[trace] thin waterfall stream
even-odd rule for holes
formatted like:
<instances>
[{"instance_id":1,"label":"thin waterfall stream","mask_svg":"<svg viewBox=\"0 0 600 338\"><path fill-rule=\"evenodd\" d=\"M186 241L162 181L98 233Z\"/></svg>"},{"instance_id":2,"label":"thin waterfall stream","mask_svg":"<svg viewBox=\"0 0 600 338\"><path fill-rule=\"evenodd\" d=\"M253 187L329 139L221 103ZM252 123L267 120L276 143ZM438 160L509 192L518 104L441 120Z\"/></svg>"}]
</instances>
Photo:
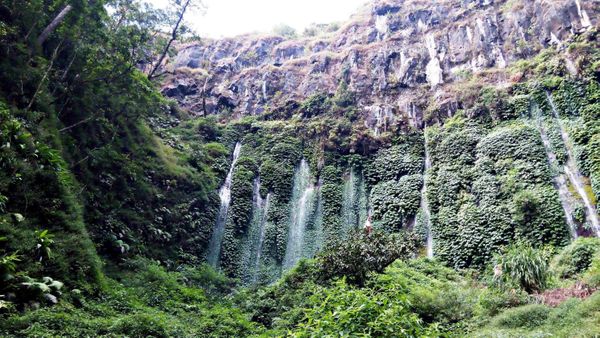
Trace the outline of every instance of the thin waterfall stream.
<instances>
[{"instance_id":1,"label":"thin waterfall stream","mask_svg":"<svg viewBox=\"0 0 600 338\"><path fill-rule=\"evenodd\" d=\"M575 156L572 147L572 143L568 134L561 120L550 93L546 91L546 96L551 107L553 116L556 120L559 127L561 136L567 153L567 162L564 167L564 171L570 182L582 199L586 212L586 218L592 227L597 237L600 237L600 220L596 208L590 199L587 194L582 176L575 161Z\"/></svg>"},{"instance_id":2,"label":"thin waterfall stream","mask_svg":"<svg viewBox=\"0 0 600 338\"><path fill-rule=\"evenodd\" d=\"M242 281L246 284L256 284L259 280L261 268L261 260L262 250L265 239L265 229L268 216L268 211L272 194L268 192L264 200L261 194L261 179L258 175L254 180L253 186L252 211L252 218L243 239L239 244L243 248L240 266L240 273Z\"/></svg>"},{"instance_id":3,"label":"thin waterfall stream","mask_svg":"<svg viewBox=\"0 0 600 338\"><path fill-rule=\"evenodd\" d=\"M363 176L356 173L355 169L351 169L344 181L342 208L340 234L341 238L347 238L352 231L361 227L367 219L367 205L365 185Z\"/></svg>"},{"instance_id":4,"label":"thin waterfall stream","mask_svg":"<svg viewBox=\"0 0 600 338\"><path fill-rule=\"evenodd\" d=\"M305 238L306 227L310 212L313 208L315 196L315 186L313 185L309 167L307 162L303 159L295 174L293 192L291 205L292 209L291 213L287 244L283 267L286 270L292 267L303 257L303 253Z\"/></svg>"},{"instance_id":5,"label":"thin waterfall stream","mask_svg":"<svg viewBox=\"0 0 600 338\"><path fill-rule=\"evenodd\" d=\"M348 177L344 182L342 212L342 218L341 237L347 237L351 231L359 226L359 190L360 178L356 176L354 170L350 170Z\"/></svg>"},{"instance_id":6,"label":"thin waterfall stream","mask_svg":"<svg viewBox=\"0 0 600 338\"><path fill-rule=\"evenodd\" d=\"M209 248L207 256L207 261L211 266L216 267L220 256L221 246L224 234L226 221L229 208L231 201L231 185L232 187L234 169L241 152L241 143L237 142L235 146L231 165L227 176L224 183L219 191L219 195L221 203L217 219L214 226L210 242L209 243Z\"/></svg>"},{"instance_id":7,"label":"thin waterfall stream","mask_svg":"<svg viewBox=\"0 0 600 338\"><path fill-rule=\"evenodd\" d=\"M558 173L553 175L553 182L555 187L559 194L559 199L564 212L565 216L572 238L578 238L577 229L577 225L573 217L573 213L574 209L572 205L572 198L567 186L566 180L563 174ZM552 146L548 136L541 117L542 113L538 109L536 113L534 113L536 120L538 130L540 134L550 167L552 168L552 172L556 172L559 166L556 155L552 149Z\"/></svg>"},{"instance_id":8,"label":"thin waterfall stream","mask_svg":"<svg viewBox=\"0 0 600 338\"><path fill-rule=\"evenodd\" d=\"M433 258L433 235L431 225L431 219L429 206L427 196L427 175L431 167L431 162L427 145L427 141L425 139L425 159L423 177L423 185L421 189L421 196L420 207L422 211L423 218L423 222L425 226L426 232L426 245L427 257Z\"/></svg>"},{"instance_id":9,"label":"thin waterfall stream","mask_svg":"<svg viewBox=\"0 0 600 338\"><path fill-rule=\"evenodd\" d=\"M256 206L258 209L258 225L259 229L258 234L258 238L256 247L256 251L254 259L253 268L254 270L252 280L255 284L258 280L260 269L260 262L262 249L264 244L265 234L265 228L267 220L268 214L269 204L270 206L271 193L267 194L265 199L263 200L260 195L260 179L257 179L258 183L257 192Z\"/></svg>"}]
</instances>

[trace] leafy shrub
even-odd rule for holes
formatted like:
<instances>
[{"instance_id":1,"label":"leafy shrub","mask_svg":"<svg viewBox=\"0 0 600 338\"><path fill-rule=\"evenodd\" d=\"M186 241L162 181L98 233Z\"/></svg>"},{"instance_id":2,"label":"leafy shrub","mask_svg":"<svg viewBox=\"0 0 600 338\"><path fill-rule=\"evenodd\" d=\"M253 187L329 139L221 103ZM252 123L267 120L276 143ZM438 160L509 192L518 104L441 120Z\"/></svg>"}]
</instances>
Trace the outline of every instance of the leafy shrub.
<instances>
[{"instance_id":1,"label":"leafy shrub","mask_svg":"<svg viewBox=\"0 0 600 338\"><path fill-rule=\"evenodd\" d=\"M386 269L384 274L378 275L374 280L369 282L368 286L378 290L383 290L391 294L401 294L406 295L411 311L416 313L426 323L436 323L442 328L448 329L473 316L479 290L468 285L466 280L455 271L429 259L416 259L418 260L396 261Z\"/></svg>"},{"instance_id":2,"label":"leafy shrub","mask_svg":"<svg viewBox=\"0 0 600 338\"><path fill-rule=\"evenodd\" d=\"M586 238L580 237L562 250L551 262L551 271L561 278L572 278L581 273L586 271L592 265L593 257L600 252L600 239L596 238Z\"/></svg>"},{"instance_id":3,"label":"leafy shrub","mask_svg":"<svg viewBox=\"0 0 600 338\"><path fill-rule=\"evenodd\" d=\"M292 27L288 25L282 23L277 25L273 28L273 33L274 33L283 37L288 38L293 38L297 36L297 34L296 30Z\"/></svg>"},{"instance_id":4,"label":"leafy shrub","mask_svg":"<svg viewBox=\"0 0 600 338\"><path fill-rule=\"evenodd\" d=\"M304 311L304 319L292 333L293 337L353 336L400 337L409 337L434 335L436 331L425 327L417 315L409 311L409 303L402 294L395 297L390 297L386 294L367 289L357 289L348 285L344 280L339 280L330 288L317 288L309 299L308 306Z\"/></svg>"},{"instance_id":5,"label":"leafy shrub","mask_svg":"<svg viewBox=\"0 0 600 338\"><path fill-rule=\"evenodd\" d=\"M343 108L348 107L354 104L355 100L354 93L348 89L348 85L346 81L342 80L339 84L336 92L333 98L333 102L338 106Z\"/></svg>"},{"instance_id":6,"label":"leafy shrub","mask_svg":"<svg viewBox=\"0 0 600 338\"><path fill-rule=\"evenodd\" d=\"M236 302L243 309L250 314L253 321L261 324L268 328L278 327L288 329L293 327L303 317L302 309L311 295L318 278L319 267L316 260L303 260L299 261L297 265L274 284L256 290L252 289L243 291L236 298Z\"/></svg>"},{"instance_id":7,"label":"leafy shrub","mask_svg":"<svg viewBox=\"0 0 600 338\"><path fill-rule=\"evenodd\" d=\"M109 328L111 332L116 334L137 337L169 337L177 334L179 323L164 315L156 313L138 313L124 316L116 321L114 325Z\"/></svg>"},{"instance_id":8,"label":"leafy shrub","mask_svg":"<svg viewBox=\"0 0 600 338\"><path fill-rule=\"evenodd\" d=\"M4 254L0 259L0 280L3 286L8 284L9 281L14 278L14 274L17 268L17 264L20 260L19 256L16 252L9 254ZM0 292L1 290L4 288L0 288Z\"/></svg>"},{"instance_id":9,"label":"leafy shrub","mask_svg":"<svg viewBox=\"0 0 600 338\"><path fill-rule=\"evenodd\" d=\"M196 129L199 135L205 142L213 142L217 140L218 136L220 136L220 131L216 123L216 119L213 117L209 117L205 118L199 118L197 121Z\"/></svg>"},{"instance_id":10,"label":"leafy shrub","mask_svg":"<svg viewBox=\"0 0 600 338\"><path fill-rule=\"evenodd\" d=\"M61 290L63 286L62 282L54 280L49 277L43 277L41 281L36 280L30 277L24 276L22 281L19 285L18 297L20 302L28 301L32 304L43 300L53 304L58 303L58 297L62 294Z\"/></svg>"},{"instance_id":11,"label":"leafy shrub","mask_svg":"<svg viewBox=\"0 0 600 338\"><path fill-rule=\"evenodd\" d=\"M518 287L529 293L544 290L547 285L549 275L548 264L546 255L542 250L534 248L529 244L523 243L517 243L510 246L504 254L494 257L495 267L501 269L500 275L496 278L502 287Z\"/></svg>"},{"instance_id":12,"label":"leafy shrub","mask_svg":"<svg viewBox=\"0 0 600 338\"><path fill-rule=\"evenodd\" d=\"M532 304L507 310L493 319L492 324L493 326L505 328L533 328L544 324L550 313L550 308L544 305L536 304Z\"/></svg>"},{"instance_id":13,"label":"leafy shrub","mask_svg":"<svg viewBox=\"0 0 600 338\"><path fill-rule=\"evenodd\" d=\"M527 304L530 300L528 294L523 291L515 290L501 290L494 288L488 288L483 290L479 294L477 303L474 310L474 313L481 318L488 318L496 315L503 310L521 305Z\"/></svg>"},{"instance_id":14,"label":"leafy shrub","mask_svg":"<svg viewBox=\"0 0 600 338\"><path fill-rule=\"evenodd\" d=\"M207 264L203 264L198 267L185 267L181 272L183 282L190 287L202 288L207 294L217 296L231 293L233 291L235 284L235 280L231 279L220 273L211 266Z\"/></svg>"},{"instance_id":15,"label":"leafy shrub","mask_svg":"<svg viewBox=\"0 0 600 338\"><path fill-rule=\"evenodd\" d=\"M326 250L317 257L320 263L319 275L322 280L329 280L338 277L344 276L350 284L363 285L367 280L368 274L372 272L381 272L390 264L397 259L401 258L406 259L414 255L418 246L417 239L415 235L411 233L389 234L379 231L375 231L368 235L361 231L356 231L346 239L335 239Z\"/></svg>"},{"instance_id":16,"label":"leafy shrub","mask_svg":"<svg viewBox=\"0 0 600 338\"><path fill-rule=\"evenodd\" d=\"M600 253L596 253L596 254L592 259L590 266L586 272L582 276L582 280L587 284L593 287L600 287Z\"/></svg>"},{"instance_id":17,"label":"leafy shrub","mask_svg":"<svg viewBox=\"0 0 600 338\"><path fill-rule=\"evenodd\" d=\"M304 118L311 118L316 116L321 115L329 111L331 107L331 103L329 97L325 94L319 93L311 96L304 101L301 105L299 109L300 112Z\"/></svg>"}]
</instances>

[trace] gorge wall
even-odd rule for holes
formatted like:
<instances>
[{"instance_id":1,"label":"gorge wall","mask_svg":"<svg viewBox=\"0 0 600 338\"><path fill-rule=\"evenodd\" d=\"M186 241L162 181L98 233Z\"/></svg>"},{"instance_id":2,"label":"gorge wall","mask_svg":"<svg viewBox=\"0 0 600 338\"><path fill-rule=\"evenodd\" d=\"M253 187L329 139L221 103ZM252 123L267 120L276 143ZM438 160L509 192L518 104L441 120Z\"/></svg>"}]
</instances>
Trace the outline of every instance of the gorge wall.
<instances>
[{"instance_id":1,"label":"gorge wall","mask_svg":"<svg viewBox=\"0 0 600 338\"><path fill-rule=\"evenodd\" d=\"M178 100L181 104L196 114L213 114L229 112L237 116L262 114L269 111L289 110L306 98L317 93L333 94L342 81L356 94L356 103L365 124L376 132L396 123L422 127L426 118L424 114L433 104L449 115L463 105L444 84L464 81L474 73L494 69L502 69L516 61L534 56L543 48L562 45L570 38L597 24L598 3L594 1L566 0L548 1L495 1L491 0L431 1L406 0L402 1L376 1L367 5L335 31L292 39L266 35L251 35L219 40L209 40L182 46L172 62L174 74L165 84L163 93Z\"/></svg>"},{"instance_id":2,"label":"gorge wall","mask_svg":"<svg viewBox=\"0 0 600 338\"><path fill-rule=\"evenodd\" d=\"M204 253L215 266L247 283L272 281L304 257L311 257L334 241L343 240L362 227L370 214L376 230L414 233L423 246L423 252L457 268L482 267L504 246L516 240L561 246L578 236L597 236L599 232L596 196L600 193L600 154L598 148L599 87L598 82L598 2L573 0L545 1L396 1L371 2L338 29L323 24L322 31L290 40L279 36L253 35L181 45L169 65L162 91L190 115L192 120L164 130L177 150L188 149L189 141L181 137L181 129L228 149L229 176L221 176L222 189L231 189L227 206L212 204L216 220L197 229L210 251ZM219 173L227 173L221 161Z\"/></svg>"}]
</instances>

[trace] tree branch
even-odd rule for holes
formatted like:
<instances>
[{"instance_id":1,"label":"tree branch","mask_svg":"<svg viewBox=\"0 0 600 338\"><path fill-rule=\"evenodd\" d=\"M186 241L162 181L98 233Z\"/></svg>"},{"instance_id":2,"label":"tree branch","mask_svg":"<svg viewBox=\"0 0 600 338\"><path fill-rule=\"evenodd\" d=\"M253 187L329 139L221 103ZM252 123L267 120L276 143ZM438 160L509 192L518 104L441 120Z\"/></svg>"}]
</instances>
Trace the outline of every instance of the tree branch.
<instances>
[{"instance_id":1,"label":"tree branch","mask_svg":"<svg viewBox=\"0 0 600 338\"><path fill-rule=\"evenodd\" d=\"M62 40L57 46L54 51L49 65L41 80L38 85L38 86L27 107L27 110L31 109L32 106L45 81L49 74L52 69L55 60L57 56L59 50L62 44Z\"/></svg>"},{"instance_id":2,"label":"tree branch","mask_svg":"<svg viewBox=\"0 0 600 338\"><path fill-rule=\"evenodd\" d=\"M172 31L171 36L160 57L157 62L148 76L150 80L155 77L156 72L162 63L170 47L173 42L177 37L177 32L182 21L187 8L191 0L187 0L182 8L182 9L177 22Z\"/></svg>"},{"instance_id":3,"label":"tree branch","mask_svg":"<svg viewBox=\"0 0 600 338\"><path fill-rule=\"evenodd\" d=\"M64 19L67 14L71 11L72 7L71 5L66 5L61 11L52 21L42 32L38 38L37 42L40 46L47 38L56 28Z\"/></svg>"},{"instance_id":4,"label":"tree branch","mask_svg":"<svg viewBox=\"0 0 600 338\"><path fill-rule=\"evenodd\" d=\"M73 128L77 126L87 122L91 120L96 116L92 115L84 119L69 126L63 128L59 130L59 132L63 132Z\"/></svg>"}]
</instances>

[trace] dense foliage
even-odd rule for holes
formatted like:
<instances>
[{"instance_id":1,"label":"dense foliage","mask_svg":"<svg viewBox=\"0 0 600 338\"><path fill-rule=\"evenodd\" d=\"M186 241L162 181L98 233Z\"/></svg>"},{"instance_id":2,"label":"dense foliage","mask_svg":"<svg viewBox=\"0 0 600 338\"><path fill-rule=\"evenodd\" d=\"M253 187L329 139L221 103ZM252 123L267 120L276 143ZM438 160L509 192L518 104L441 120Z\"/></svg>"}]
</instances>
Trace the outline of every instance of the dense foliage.
<instances>
[{"instance_id":1,"label":"dense foliage","mask_svg":"<svg viewBox=\"0 0 600 338\"><path fill-rule=\"evenodd\" d=\"M580 77L569 76L562 56L550 50L505 72L521 71L518 81L502 88L488 87L474 91L452 118L433 109L424 131L398 124L381 133L369 128L348 82L341 79L334 94L321 92L260 115L230 121L231 115L193 117L159 95L154 74L165 35L159 30L178 18L133 1L0 0L0 321L0 336L156 336L374 336L511 335L567 335L575 329L587 336L598 335L599 297L590 294L600 286L600 245L596 239L581 238L568 245L570 235L593 235L583 198L596 205L600 187L600 87L597 68L600 61L595 30L577 37L568 47L569 52L580 56ZM218 188L232 168L231 195L217 269L203 265L219 211ZM414 233L424 212L422 190L427 194L436 261L416 257L423 240ZM570 159L581 172L585 197L571 183L566 186L574 210L563 210L557 183ZM292 225L303 231L300 262L288 271L284 266ZM551 308L545 304L545 292L583 290L589 293ZM231 153L239 141L242 152L234 168ZM425 172L425 151L431 156L432 167ZM572 216L576 227L570 230L565 216ZM278 32L289 37L294 33L282 26ZM374 231L361 229L371 219ZM572 138L568 143L561 134L562 128Z\"/></svg>"}]
</instances>

